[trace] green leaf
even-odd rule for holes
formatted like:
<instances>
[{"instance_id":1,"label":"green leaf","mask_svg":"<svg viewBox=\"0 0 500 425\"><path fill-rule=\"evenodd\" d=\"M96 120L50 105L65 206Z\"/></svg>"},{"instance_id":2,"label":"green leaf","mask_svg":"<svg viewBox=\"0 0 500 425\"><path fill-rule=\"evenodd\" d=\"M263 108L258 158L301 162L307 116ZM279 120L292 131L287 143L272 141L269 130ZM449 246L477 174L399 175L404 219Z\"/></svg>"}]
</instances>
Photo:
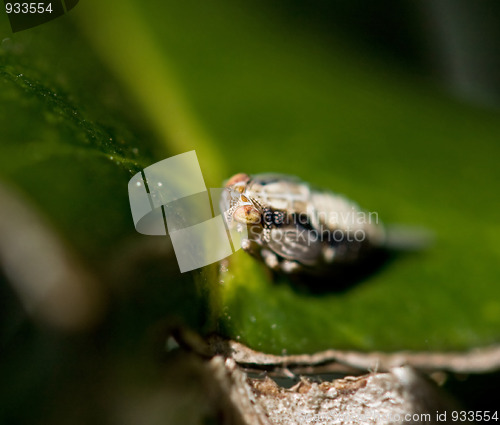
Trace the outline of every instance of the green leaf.
<instances>
[{"instance_id":1,"label":"green leaf","mask_svg":"<svg viewBox=\"0 0 500 425\"><path fill-rule=\"evenodd\" d=\"M193 280L179 275L172 249L167 240L141 235L136 232L130 211L127 186L130 178L141 169L169 155L165 140L161 143L141 118L141 111L102 64L85 39L68 20L61 19L29 31L18 33L4 39L0 53L0 126L2 133L0 148L0 181L23 192L68 244L80 254L83 261L101 281L103 293L111 290L124 296L133 291L140 292L135 297L136 306L126 314L118 335L128 342L134 334L143 335L144 329L153 321L166 317L178 317L195 328L203 319L203 303ZM19 228L19 238L23 238L23 229Z\"/></svg>"},{"instance_id":2,"label":"green leaf","mask_svg":"<svg viewBox=\"0 0 500 425\"><path fill-rule=\"evenodd\" d=\"M330 347L369 350L427 349L462 349L499 342L500 316L498 196L499 113L455 101L430 83L367 52L348 45L333 34L326 37L307 26L298 31L296 23L259 4L218 0L210 3L188 2L136 3L130 0L102 2L87 0L70 13L89 41L82 40L76 27L72 45L64 38L68 27L61 19L11 39L10 53L2 56L2 104L8 106L1 125L7 132L1 158L2 175L27 191L70 239L90 256L101 257L133 231L126 196L126 181L138 169L170 155L195 148L210 186L237 172L257 173L267 171L295 174L316 185L347 195L388 223L401 223L426 227L436 233L436 243L426 252L397 258L378 273L346 291L315 294L295 288L285 277L274 281L262 265L242 252L233 255L225 278L210 276L201 281L209 289L212 308L206 327L266 352L311 352ZM44 41L35 41L35 34L43 34ZM96 51L108 70L95 57ZM172 305L179 301L173 293Z\"/></svg>"},{"instance_id":3,"label":"green leaf","mask_svg":"<svg viewBox=\"0 0 500 425\"><path fill-rule=\"evenodd\" d=\"M220 0L209 4L167 2L162 9L143 6L125 10L119 22L127 28L140 28L140 48L133 43L138 32L127 33L124 27L114 42L130 46L128 61L133 54L156 65L158 58L168 62L185 88L185 97L208 129L222 159L204 161L209 168L225 162L228 173L269 171L295 174L312 183L349 196L370 211L376 211L382 221L422 226L435 232L437 242L425 252L396 259L377 274L349 290L316 295L295 289L285 277L274 282L263 266L242 252L233 256L223 283L211 282L213 316L219 323L218 331L264 351L310 352L331 347L367 350L428 349L461 349L498 342L500 325L499 249L496 242L500 234L497 217L499 201L494 194L500 178L496 164L500 149L497 142L500 129L499 113L467 105L452 99L431 84L341 42L333 37L324 40L309 27L299 32L294 25L265 8ZM132 72L123 67L126 56L115 52L107 59L127 76L128 86L142 83L132 79ZM93 32L92 39L109 53L112 41ZM104 17L111 6L107 5L97 13ZM153 109L153 100L143 97L143 102ZM148 57L137 52L144 47Z\"/></svg>"},{"instance_id":4,"label":"green leaf","mask_svg":"<svg viewBox=\"0 0 500 425\"><path fill-rule=\"evenodd\" d=\"M66 235L71 235L74 242L90 254L102 255L129 226L128 218L123 213L128 206L127 193L123 189L130 176L144 164L148 155L146 144L138 156L138 140L123 126L117 129L104 114L106 107L91 105L94 115L102 114L103 122L98 122L77 99L78 90L68 94L56 79L69 78L68 70L42 69L36 67L38 45L28 37L17 36L3 45L8 47L2 52L0 70L1 100L4 111L0 117L3 132L0 162L2 177L19 186L41 205L45 211ZM8 49L22 49L23 55L18 55ZM46 58L50 60L50 50L45 47ZM100 89L110 88L108 84L101 84ZM28 64L31 58L35 64Z\"/></svg>"}]
</instances>

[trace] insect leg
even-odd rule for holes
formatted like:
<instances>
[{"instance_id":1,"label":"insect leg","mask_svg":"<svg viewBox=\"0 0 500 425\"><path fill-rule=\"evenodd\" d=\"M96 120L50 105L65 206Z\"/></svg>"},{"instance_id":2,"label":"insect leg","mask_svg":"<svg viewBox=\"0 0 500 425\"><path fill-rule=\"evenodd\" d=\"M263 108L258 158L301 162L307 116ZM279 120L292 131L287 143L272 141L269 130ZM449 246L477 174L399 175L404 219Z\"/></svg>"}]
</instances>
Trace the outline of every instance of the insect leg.
<instances>
[{"instance_id":1,"label":"insect leg","mask_svg":"<svg viewBox=\"0 0 500 425\"><path fill-rule=\"evenodd\" d=\"M278 256L269 250L265 249L261 249L261 255L264 261L268 267L274 270L278 269L280 265L279 263Z\"/></svg>"},{"instance_id":2,"label":"insect leg","mask_svg":"<svg viewBox=\"0 0 500 425\"><path fill-rule=\"evenodd\" d=\"M287 260L283 260L280 264L282 271L288 274L296 273L302 269L302 267L298 262L294 261Z\"/></svg>"}]
</instances>

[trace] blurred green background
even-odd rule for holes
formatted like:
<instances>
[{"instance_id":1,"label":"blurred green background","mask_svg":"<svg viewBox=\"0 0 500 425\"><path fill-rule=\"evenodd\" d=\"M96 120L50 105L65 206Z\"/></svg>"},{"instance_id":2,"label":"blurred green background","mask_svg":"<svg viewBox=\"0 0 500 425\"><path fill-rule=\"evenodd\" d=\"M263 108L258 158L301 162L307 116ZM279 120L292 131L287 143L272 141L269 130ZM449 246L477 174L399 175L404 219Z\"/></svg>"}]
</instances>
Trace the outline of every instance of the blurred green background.
<instances>
[{"instance_id":1,"label":"blurred green background","mask_svg":"<svg viewBox=\"0 0 500 425\"><path fill-rule=\"evenodd\" d=\"M12 34L5 13L1 17L0 80L0 317L1 423L208 423L216 417L183 370L185 360L164 353L169 329L182 324L204 334L216 332L267 352L311 352L332 347L364 350L461 350L498 343L500 336L499 196L500 104L500 7L495 1L352 2L315 0L176 2L82 0L68 15L35 28ZM424 252L398 258L375 275L343 293L314 294L296 288L283 278L274 281L264 268L242 252L232 257L229 272L221 283L215 267L180 275L169 239L141 236L134 231L127 198L127 182L137 171L157 161L195 148L208 186L217 187L234 172L278 172L298 175L311 183L346 195L387 222L428 227L437 235L434 245ZM466 405L481 409L489 402L480 390L498 377L471 378L461 386L453 381Z\"/></svg>"}]
</instances>

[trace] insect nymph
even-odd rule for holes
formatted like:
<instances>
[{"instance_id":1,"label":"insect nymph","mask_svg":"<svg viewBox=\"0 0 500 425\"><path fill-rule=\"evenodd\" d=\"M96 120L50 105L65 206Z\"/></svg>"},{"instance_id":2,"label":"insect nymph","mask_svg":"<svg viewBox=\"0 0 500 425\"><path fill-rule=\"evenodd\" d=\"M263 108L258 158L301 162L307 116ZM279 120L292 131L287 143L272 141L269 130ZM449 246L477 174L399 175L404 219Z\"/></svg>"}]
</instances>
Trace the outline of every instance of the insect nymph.
<instances>
[{"instance_id":1,"label":"insect nymph","mask_svg":"<svg viewBox=\"0 0 500 425\"><path fill-rule=\"evenodd\" d=\"M360 209L357 204L340 195L328 191L314 190L306 183L295 177L275 174L263 174L251 176L240 172L227 181L221 200L221 207L229 226L244 228L249 236L242 241L242 249L265 262L269 268L287 273L302 272L321 272L335 266L355 263L363 258L373 250L385 246L385 231L378 219Z\"/></svg>"}]
</instances>

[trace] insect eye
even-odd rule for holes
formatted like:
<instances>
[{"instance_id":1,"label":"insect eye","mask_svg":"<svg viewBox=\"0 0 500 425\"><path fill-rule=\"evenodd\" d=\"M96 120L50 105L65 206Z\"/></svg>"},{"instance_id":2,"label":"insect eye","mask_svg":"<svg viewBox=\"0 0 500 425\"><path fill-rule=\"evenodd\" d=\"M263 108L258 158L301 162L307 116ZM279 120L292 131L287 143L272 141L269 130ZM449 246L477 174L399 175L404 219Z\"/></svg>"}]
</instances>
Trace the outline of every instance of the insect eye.
<instances>
[{"instance_id":1,"label":"insect eye","mask_svg":"<svg viewBox=\"0 0 500 425\"><path fill-rule=\"evenodd\" d=\"M254 207L249 205L245 205L240 207L236 209L233 215L235 221L245 224L256 224L261 222L261 216L258 210Z\"/></svg>"},{"instance_id":2,"label":"insect eye","mask_svg":"<svg viewBox=\"0 0 500 425\"><path fill-rule=\"evenodd\" d=\"M241 183L242 185L250 180L250 176L244 173L238 173L230 178L226 183L226 187L232 186L236 184ZM242 192L242 191L243 190L239 191Z\"/></svg>"}]
</instances>

